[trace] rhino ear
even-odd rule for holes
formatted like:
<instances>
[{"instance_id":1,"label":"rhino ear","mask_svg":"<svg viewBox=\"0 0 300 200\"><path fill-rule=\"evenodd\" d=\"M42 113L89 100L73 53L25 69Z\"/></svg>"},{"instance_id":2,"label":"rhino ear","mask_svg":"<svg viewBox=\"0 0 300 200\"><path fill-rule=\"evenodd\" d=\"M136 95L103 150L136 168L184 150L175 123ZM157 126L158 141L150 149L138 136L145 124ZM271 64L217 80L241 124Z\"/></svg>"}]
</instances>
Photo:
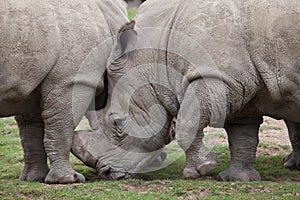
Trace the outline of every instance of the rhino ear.
<instances>
[{"instance_id":1,"label":"rhino ear","mask_svg":"<svg viewBox=\"0 0 300 200\"><path fill-rule=\"evenodd\" d=\"M112 63L119 63L121 58L126 57L127 53L130 51L132 51L135 44L137 40L137 34L135 30L134 31L135 21L131 21L131 22L124 25L119 31L117 36L117 40L114 45L112 53L111 58Z\"/></svg>"}]
</instances>

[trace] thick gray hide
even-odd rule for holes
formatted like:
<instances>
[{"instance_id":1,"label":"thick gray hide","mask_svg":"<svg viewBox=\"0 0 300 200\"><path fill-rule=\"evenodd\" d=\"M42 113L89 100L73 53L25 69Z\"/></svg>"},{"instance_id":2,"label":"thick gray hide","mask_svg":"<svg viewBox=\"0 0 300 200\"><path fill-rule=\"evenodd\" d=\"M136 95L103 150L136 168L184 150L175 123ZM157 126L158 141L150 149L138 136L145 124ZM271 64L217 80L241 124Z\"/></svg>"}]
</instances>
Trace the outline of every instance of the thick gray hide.
<instances>
[{"instance_id":1,"label":"thick gray hide","mask_svg":"<svg viewBox=\"0 0 300 200\"><path fill-rule=\"evenodd\" d=\"M286 120L294 152L285 158L285 167L300 167L299 141L300 137L300 18L300 3L296 0L279 0L271 1L251 0L247 1L237 0L175 0L171 1L147 0L139 9L135 23L128 24L121 29L118 40L111 55L111 63L108 67L109 96L107 105L98 116L104 132L103 138L114 144L107 147L107 152L98 155L96 167L100 175L111 179L130 176L128 174L137 172L156 155L156 150L162 148L173 117L177 117L176 128L176 139L186 155L186 164L183 174L189 178L196 178L205 174L216 166L216 159L202 143L203 129L207 126L224 127L228 133L231 156L231 163L229 168L218 175L218 180L237 181L254 181L262 179L253 166L258 142L258 129L264 115ZM150 152L139 156L138 152ZM88 142L82 146L89 147Z\"/></svg>"},{"instance_id":2,"label":"thick gray hide","mask_svg":"<svg viewBox=\"0 0 300 200\"><path fill-rule=\"evenodd\" d=\"M127 22L127 14L123 1L119 0L75 0L71 1L45 0L34 0L22 1L6 0L0 2L0 94L0 117L18 115L16 119L19 126L24 155L25 166L21 176L21 180L36 181L45 181L49 183L61 183L84 182L84 177L73 170L69 162L69 153L71 146L74 128L79 122L94 98L96 90L98 96L103 90L103 77L112 44L112 37L117 31L121 25ZM50 161L50 171L47 165L47 157Z\"/></svg>"}]
</instances>

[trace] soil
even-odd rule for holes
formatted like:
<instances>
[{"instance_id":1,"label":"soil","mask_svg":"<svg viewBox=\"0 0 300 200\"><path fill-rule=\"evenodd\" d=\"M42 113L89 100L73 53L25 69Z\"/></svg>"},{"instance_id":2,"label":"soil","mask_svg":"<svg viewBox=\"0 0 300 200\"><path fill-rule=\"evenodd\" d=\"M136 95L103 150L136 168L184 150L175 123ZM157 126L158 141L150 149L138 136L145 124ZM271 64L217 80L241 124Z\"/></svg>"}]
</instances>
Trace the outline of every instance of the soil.
<instances>
[{"instance_id":1,"label":"soil","mask_svg":"<svg viewBox=\"0 0 300 200\"><path fill-rule=\"evenodd\" d=\"M277 120L270 118L266 117L264 120L264 122L261 126L266 128L260 131L260 137L261 141L268 143L278 144L283 145L290 145L290 144L287 127L286 126L283 120Z\"/></svg>"},{"instance_id":2,"label":"soil","mask_svg":"<svg viewBox=\"0 0 300 200\"><path fill-rule=\"evenodd\" d=\"M171 187L169 183L149 184L145 183L145 184L134 185L128 184L121 184L119 185L123 191L126 191L135 192L139 194L145 194L151 192L163 191L167 189L173 189L173 187ZM189 188L182 191L182 197L177 198L180 199L186 199L187 195L188 197L188 199L199 199L199 197L204 197L212 195L208 188L197 188L197 190L193 188Z\"/></svg>"},{"instance_id":3,"label":"soil","mask_svg":"<svg viewBox=\"0 0 300 200\"><path fill-rule=\"evenodd\" d=\"M290 150L291 152L291 145L289 140L288 131L286 126L283 120L276 120L272 118L266 117L265 116L263 124L261 125L259 135L259 139L260 143L257 150L257 154L258 156L263 155L277 155L282 153L287 154ZM215 135L212 139L207 139L209 140L205 142L209 145L213 145L214 143L227 145L228 144L226 132L222 129L207 128L206 130L205 128L205 135L209 134L213 134L216 135L217 131L219 134L217 137L218 142L217 140L216 142L216 137Z\"/></svg>"},{"instance_id":4,"label":"soil","mask_svg":"<svg viewBox=\"0 0 300 200\"><path fill-rule=\"evenodd\" d=\"M274 155L282 153L286 154L291 151L291 146L290 142L287 128L283 120L277 120L270 118L265 118L264 120L264 124L262 125L262 129L260 132L260 142L265 144L269 144L269 148L268 148L264 146L259 146L257 152L258 155Z\"/></svg>"}]
</instances>

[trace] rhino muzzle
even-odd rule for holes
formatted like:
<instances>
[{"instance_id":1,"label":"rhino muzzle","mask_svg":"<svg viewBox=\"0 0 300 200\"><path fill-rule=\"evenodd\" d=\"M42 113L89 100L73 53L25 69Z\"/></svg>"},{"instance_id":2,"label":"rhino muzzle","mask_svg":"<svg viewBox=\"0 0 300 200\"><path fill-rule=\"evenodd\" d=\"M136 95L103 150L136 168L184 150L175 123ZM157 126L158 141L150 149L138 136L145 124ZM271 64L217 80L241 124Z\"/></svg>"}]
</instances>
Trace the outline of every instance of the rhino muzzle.
<instances>
[{"instance_id":1,"label":"rhino muzzle","mask_svg":"<svg viewBox=\"0 0 300 200\"><path fill-rule=\"evenodd\" d=\"M99 178L105 180L115 180L126 179L133 178L134 175L130 173L126 172L119 171L115 171L110 165L106 165L98 166L97 164L97 169L96 167L97 173Z\"/></svg>"}]
</instances>

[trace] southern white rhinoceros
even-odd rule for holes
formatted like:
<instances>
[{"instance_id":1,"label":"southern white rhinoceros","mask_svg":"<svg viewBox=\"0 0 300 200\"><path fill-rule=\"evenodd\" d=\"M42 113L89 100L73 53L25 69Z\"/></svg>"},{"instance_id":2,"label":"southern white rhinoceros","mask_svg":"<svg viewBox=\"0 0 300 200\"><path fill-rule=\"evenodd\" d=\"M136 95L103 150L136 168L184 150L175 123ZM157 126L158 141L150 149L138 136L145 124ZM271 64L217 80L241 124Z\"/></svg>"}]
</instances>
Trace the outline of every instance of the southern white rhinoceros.
<instances>
[{"instance_id":1,"label":"southern white rhinoceros","mask_svg":"<svg viewBox=\"0 0 300 200\"><path fill-rule=\"evenodd\" d=\"M19 126L24 155L25 167L19 179L30 181L44 181L48 183L63 183L84 182L86 178L73 170L69 162L69 156L74 130L77 125L91 103L96 90L100 94L104 87L103 78L99 78L99 74L103 74L106 68L107 60L110 54L113 43L112 37L124 23L128 22L127 13L123 1L119 0L75 0L71 1L49 0L32 0L24 1L6 0L0 2L0 117L17 115L16 119ZM50 170L47 164L47 157L50 161Z\"/></svg>"},{"instance_id":2,"label":"southern white rhinoceros","mask_svg":"<svg viewBox=\"0 0 300 200\"><path fill-rule=\"evenodd\" d=\"M111 179L126 178L139 171L150 161L164 145L167 132L173 117L177 117L176 128L176 138L186 155L186 164L183 174L189 178L196 178L205 174L217 165L216 157L202 144L203 130L208 125L225 128L228 134L231 156L231 162L229 168L218 175L217 179L225 181L254 181L262 179L253 166L255 160L258 141L258 130L264 115L286 120L294 152L285 158L285 167L300 167L300 2L296 0L278 0L272 1L250 0L175 0L171 1L147 0L140 8L135 22L128 23L119 31L119 35L110 58L111 62L107 69L108 83L108 102L105 108L98 113L98 119L101 127L100 133L76 134L73 149L82 160L96 167L101 177ZM106 151L96 151L95 145L103 146Z\"/></svg>"}]
</instances>

